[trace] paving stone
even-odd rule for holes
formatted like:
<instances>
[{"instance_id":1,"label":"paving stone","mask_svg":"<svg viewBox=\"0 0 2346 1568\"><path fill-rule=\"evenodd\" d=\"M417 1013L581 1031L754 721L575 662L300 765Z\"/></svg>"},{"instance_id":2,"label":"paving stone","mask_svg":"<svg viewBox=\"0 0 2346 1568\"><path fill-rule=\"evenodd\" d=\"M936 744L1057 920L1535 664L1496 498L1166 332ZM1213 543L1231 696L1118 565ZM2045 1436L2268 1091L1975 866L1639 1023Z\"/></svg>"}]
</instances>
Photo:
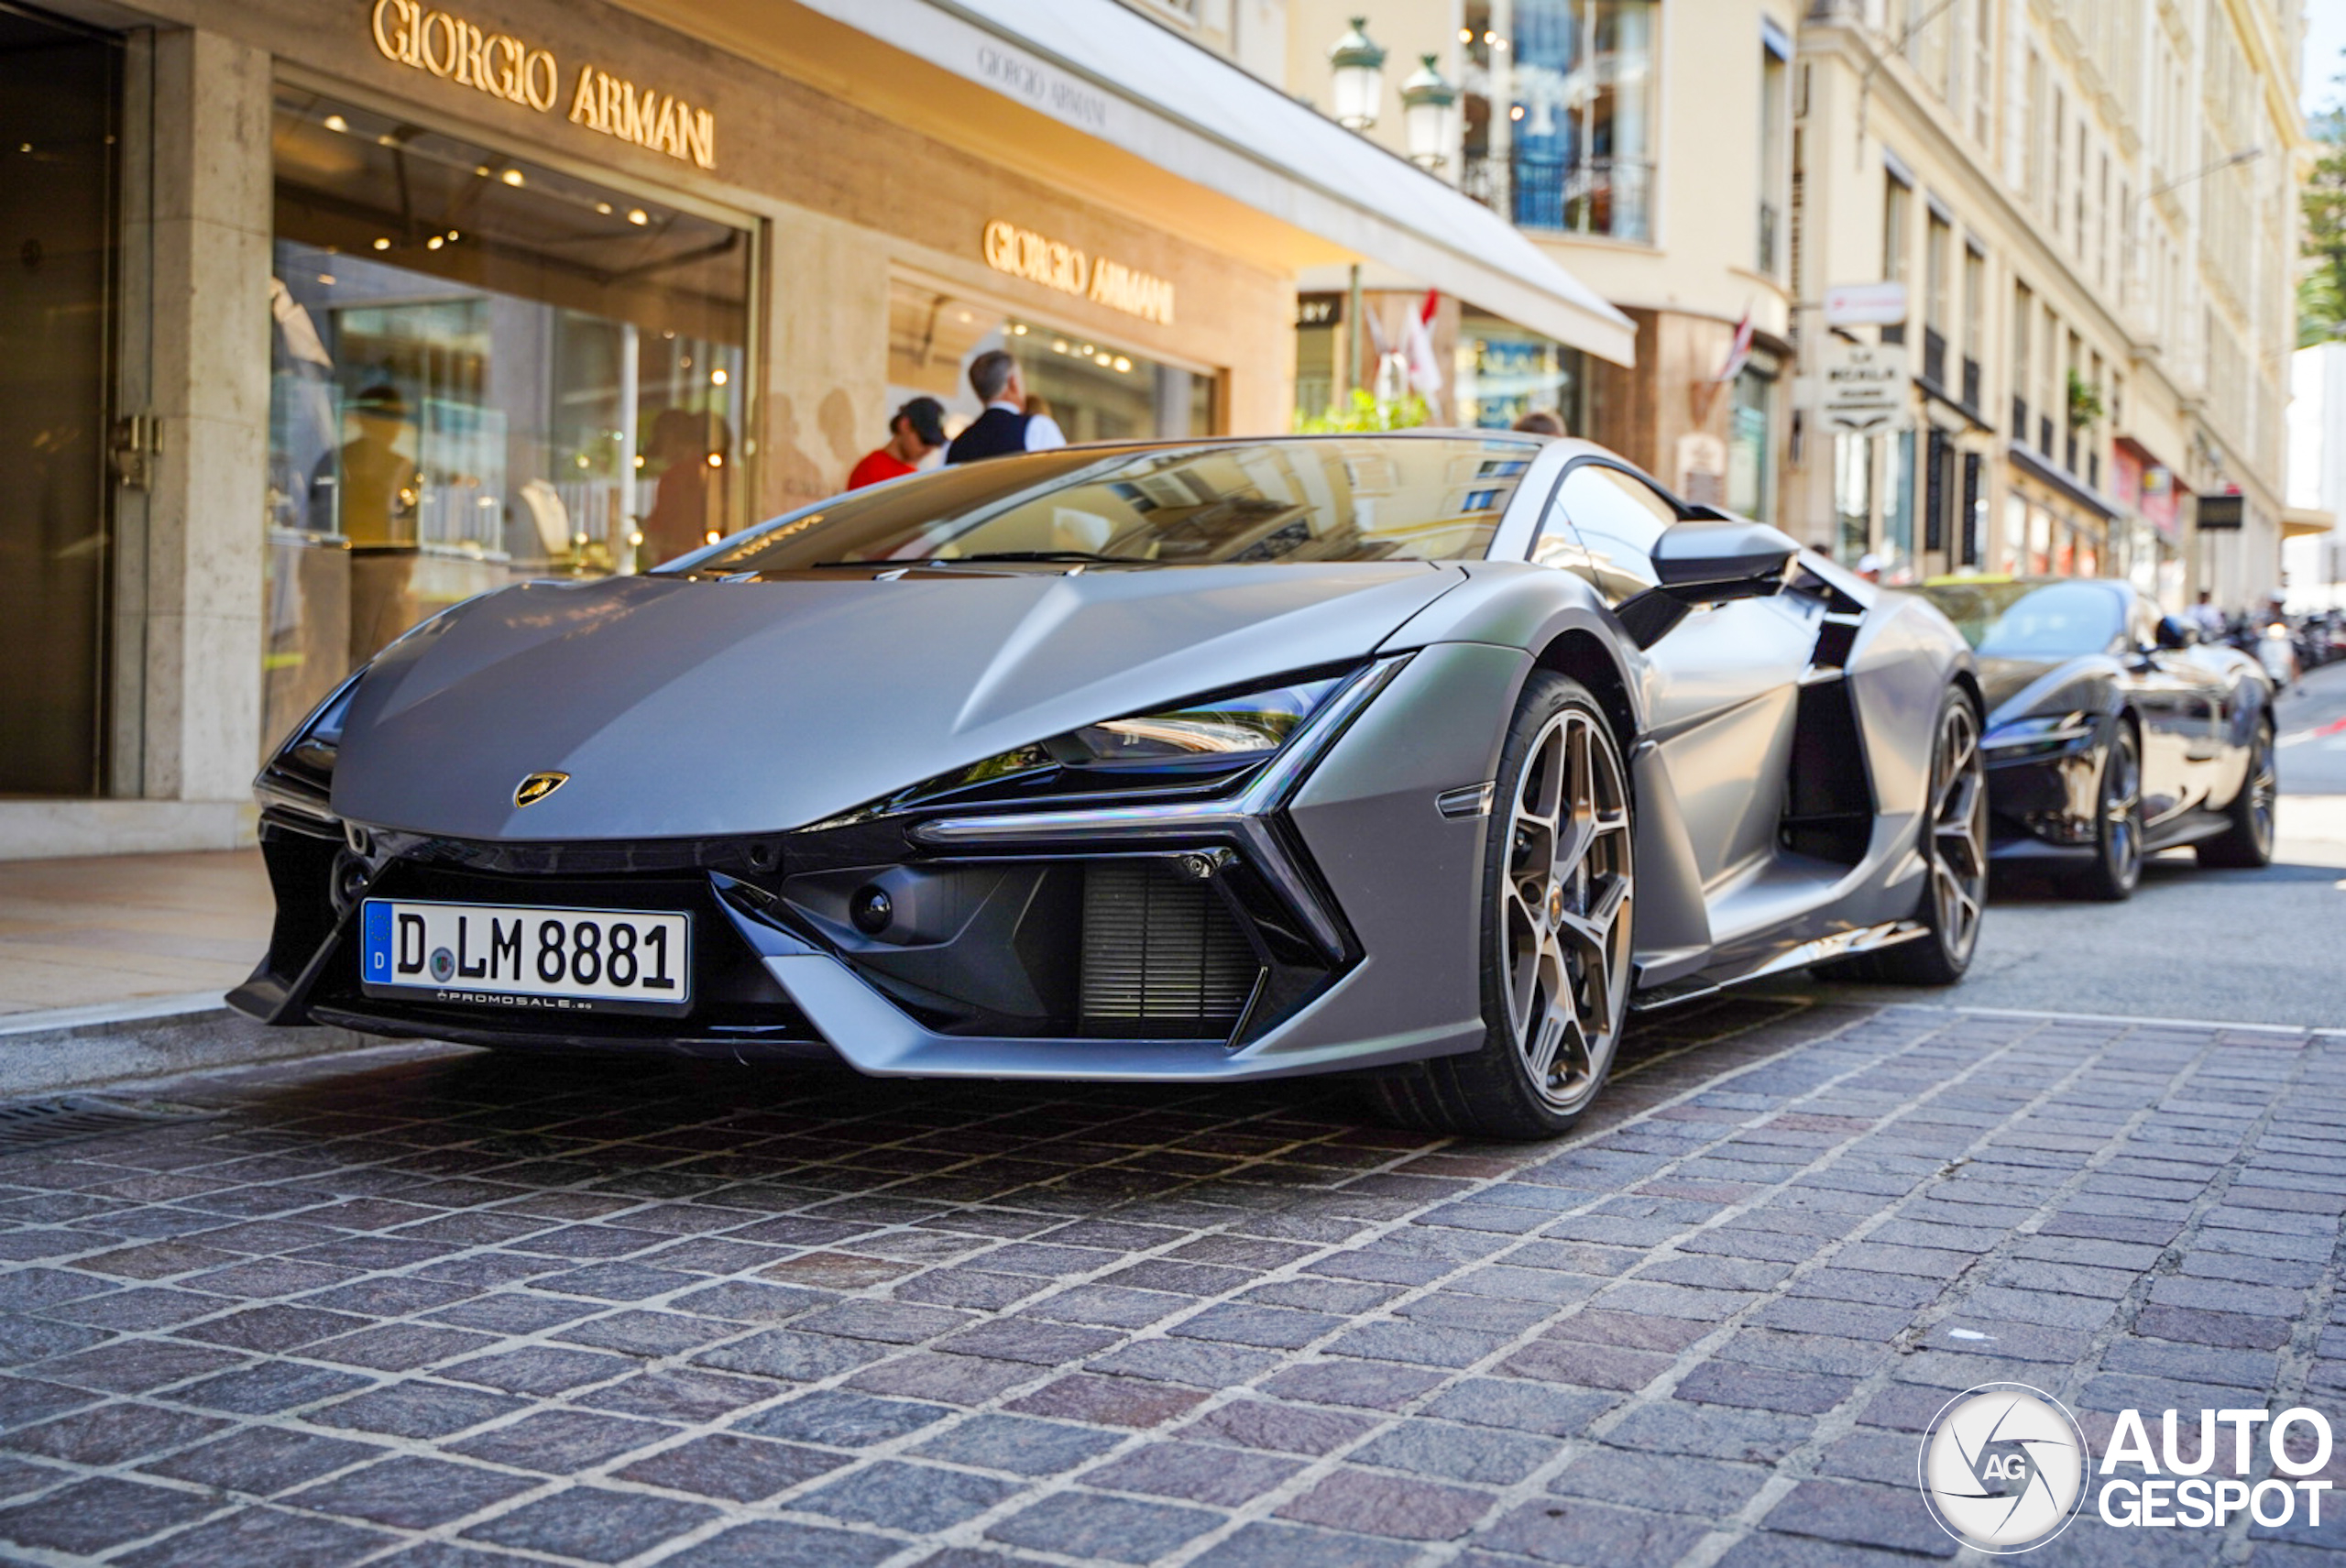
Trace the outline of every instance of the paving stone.
<instances>
[{"instance_id":1,"label":"paving stone","mask_svg":"<svg viewBox=\"0 0 2346 1568\"><path fill-rule=\"evenodd\" d=\"M1100 1431L1063 1423L1010 1415L979 1415L914 1448L915 1455L975 1467L1006 1471L1026 1475L1041 1475L1066 1470L1116 1445L1123 1434Z\"/></svg>"},{"instance_id":2,"label":"paving stone","mask_svg":"<svg viewBox=\"0 0 2346 1568\"><path fill-rule=\"evenodd\" d=\"M97 1467L123 1464L188 1444L228 1428L227 1421L123 1400L67 1414L29 1428L0 1433L0 1444L19 1453Z\"/></svg>"},{"instance_id":3,"label":"paving stone","mask_svg":"<svg viewBox=\"0 0 2346 1568\"><path fill-rule=\"evenodd\" d=\"M586 1486L578 1486L502 1514L463 1532L467 1539L597 1563L617 1563L638 1555L719 1517L716 1508L666 1498Z\"/></svg>"},{"instance_id":4,"label":"paving stone","mask_svg":"<svg viewBox=\"0 0 2346 1568\"><path fill-rule=\"evenodd\" d=\"M885 1398L839 1389L812 1392L764 1409L736 1423L739 1431L770 1437L857 1450L895 1439L939 1422L955 1413L947 1406Z\"/></svg>"},{"instance_id":5,"label":"paving stone","mask_svg":"<svg viewBox=\"0 0 2346 1568\"><path fill-rule=\"evenodd\" d=\"M1062 1378L1009 1402L1005 1408L1019 1412L1138 1429L1157 1426L1185 1413L1207 1397L1201 1393L1140 1379L1080 1374Z\"/></svg>"},{"instance_id":6,"label":"paving stone","mask_svg":"<svg viewBox=\"0 0 2346 1568\"><path fill-rule=\"evenodd\" d=\"M1413 1475L1493 1486L1512 1486L1555 1455L1556 1444L1547 1439L1507 1431L1419 1420L1406 1421L1382 1431L1346 1455L1347 1463L1398 1471Z\"/></svg>"},{"instance_id":7,"label":"paving stone","mask_svg":"<svg viewBox=\"0 0 2346 1568\"><path fill-rule=\"evenodd\" d=\"M1397 1409L1440 1384L1441 1375L1422 1369L1359 1362L1324 1362L1291 1367L1263 1381L1262 1390L1276 1397L1310 1402L1386 1409Z\"/></svg>"},{"instance_id":8,"label":"paving stone","mask_svg":"<svg viewBox=\"0 0 2346 1568\"><path fill-rule=\"evenodd\" d=\"M446 1452L504 1466L560 1476L588 1468L674 1435L674 1429L658 1424L578 1410L543 1410L467 1438L442 1444Z\"/></svg>"},{"instance_id":9,"label":"paving stone","mask_svg":"<svg viewBox=\"0 0 2346 1568\"><path fill-rule=\"evenodd\" d=\"M795 1444L724 1431L693 1440L636 1462L613 1473L620 1479L743 1503L761 1500L848 1463L846 1457Z\"/></svg>"},{"instance_id":10,"label":"paving stone","mask_svg":"<svg viewBox=\"0 0 2346 1568\"><path fill-rule=\"evenodd\" d=\"M383 1531L272 1508L248 1507L170 1535L155 1543L109 1561L139 1568L222 1568L229 1563L287 1563L304 1568L335 1568L365 1559L398 1543L399 1538Z\"/></svg>"},{"instance_id":11,"label":"paving stone","mask_svg":"<svg viewBox=\"0 0 2346 1568\"><path fill-rule=\"evenodd\" d=\"M1300 1462L1260 1453L1238 1453L1219 1445L1200 1442L1168 1442L1153 1443L1082 1474L1083 1484L1088 1486L1154 1496L1235 1508L1279 1485L1301 1467Z\"/></svg>"},{"instance_id":12,"label":"paving stone","mask_svg":"<svg viewBox=\"0 0 2346 1568\"><path fill-rule=\"evenodd\" d=\"M1770 1529L1856 1545L1880 1547L1933 1557L1954 1556L1957 1543L1934 1522L1925 1510L1913 1506L1913 1495L1858 1482L1811 1480L1802 1482L1770 1511L1765 1521Z\"/></svg>"},{"instance_id":13,"label":"paving stone","mask_svg":"<svg viewBox=\"0 0 2346 1568\"><path fill-rule=\"evenodd\" d=\"M423 1530L452 1521L539 1486L537 1479L416 1455L397 1455L364 1468L318 1483L281 1499L297 1508L409 1530Z\"/></svg>"},{"instance_id":14,"label":"paving stone","mask_svg":"<svg viewBox=\"0 0 2346 1568\"><path fill-rule=\"evenodd\" d=\"M405 1438L437 1439L529 1409L528 1401L474 1389L420 1380L391 1384L324 1407L306 1418L319 1424Z\"/></svg>"},{"instance_id":15,"label":"paving stone","mask_svg":"<svg viewBox=\"0 0 2346 1568\"><path fill-rule=\"evenodd\" d=\"M1552 1492L1656 1511L1704 1519L1722 1519L1732 1515L1768 1481L1770 1471L1756 1465L1731 1464L1682 1455L1661 1464L1648 1454L1608 1445L1580 1453L1549 1485ZM1911 1440L1907 1442L1909 1474L1913 1468Z\"/></svg>"},{"instance_id":16,"label":"paving stone","mask_svg":"<svg viewBox=\"0 0 2346 1568\"><path fill-rule=\"evenodd\" d=\"M1505 1516L1479 1539L1495 1551L1545 1563L1659 1563L1675 1561L1701 1539L1705 1527L1687 1519L1626 1509L1575 1498L1561 1497L1522 1505Z\"/></svg>"},{"instance_id":17,"label":"paving stone","mask_svg":"<svg viewBox=\"0 0 2346 1568\"><path fill-rule=\"evenodd\" d=\"M1346 1467L1331 1474L1276 1510L1280 1518L1389 1538L1420 1541L1452 1541L1469 1532L1496 1499L1492 1493Z\"/></svg>"},{"instance_id":18,"label":"paving stone","mask_svg":"<svg viewBox=\"0 0 2346 1568\"><path fill-rule=\"evenodd\" d=\"M1247 1447L1312 1455L1325 1454L1356 1439L1376 1423L1361 1417L1254 1398L1238 1398L1205 1412L1189 1431Z\"/></svg>"},{"instance_id":19,"label":"paving stone","mask_svg":"<svg viewBox=\"0 0 2346 1568\"><path fill-rule=\"evenodd\" d=\"M888 1538L787 1521L756 1520L732 1529L662 1560L663 1568L870 1568L901 1550L901 1543Z\"/></svg>"},{"instance_id":20,"label":"paving stone","mask_svg":"<svg viewBox=\"0 0 2346 1568\"><path fill-rule=\"evenodd\" d=\"M1276 1521L1250 1523L1190 1561L1193 1568L1405 1568L1420 1560L1420 1549L1415 1545L1365 1539L1349 1532L1330 1531Z\"/></svg>"},{"instance_id":21,"label":"paving stone","mask_svg":"<svg viewBox=\"0 0 2346 1568\"><path fill-rule=\"evenodd\" d=\"M792 1499L794 1509L924 1535L944 1531L993 1507L1018 1491L1018 1485L943 1467L883 1459Z\"/></svg>"},{"instance_id":22,"label":"paving stone","mask_svg":"<svg viewBox=\"0 0 2346 1568\"><path fill-rule=\"evenodd\" d=\"M1053 1495L986 1528L986 1537L1017 1546L1134 1564L1148 1563L1220 1524L1221 1516L1198 1509L1124 1498L1064 1493Z\"/></svg>"},{"instance_id":23,"label":"paving stone","mask_svg":"<svg viewBox=\"0 0 2346 1568\"><path fill-rule=\"evenodd\" d=\"M280 1428L247 1427L226 1437L148 1464L141 1468L150 1474L258 1497L269 1497L337 1470L383 1456L387 1451L380 1446Z\"/></svg>"},{"instance_id":24,"label":"paving stone","mask_svg":"<svg viewBox=\"0 0 2346 1568\"><path fill-rule=\"evenodd\" d=\"M216 1510L219 1503L207 1496L109 1476L70 1486L32 1501L0 1509L0 1539L20 1546L85 1555L192 1522Z\"/></svg>"},{"instance_id":25,"label":"paving stone","mask_svg":"<svg viewBox=\"0 0 2346 1568\"><path fill-rule=\"evenodd\" d=\"M712 1421L732 1410L773 1398L773 1386L765 1381L678 1367L664 1367L649 1371L574 1396L576 1403L602 1410L687 1422Z\"/></svg>"}]
</instances>

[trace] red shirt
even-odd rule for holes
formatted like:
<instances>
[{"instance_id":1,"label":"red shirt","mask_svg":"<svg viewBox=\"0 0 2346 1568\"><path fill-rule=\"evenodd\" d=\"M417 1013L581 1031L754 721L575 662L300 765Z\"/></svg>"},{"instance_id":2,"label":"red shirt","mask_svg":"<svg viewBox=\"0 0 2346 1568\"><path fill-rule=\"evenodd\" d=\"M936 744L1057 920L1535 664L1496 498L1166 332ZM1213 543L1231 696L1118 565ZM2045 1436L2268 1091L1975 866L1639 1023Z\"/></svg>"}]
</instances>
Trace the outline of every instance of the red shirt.
<instances>
[{"instance_id":1,"label":"red shirt","mask_svg":"<svg viewBox=\"0 0 2346 1568\"><path fill-rule=\"evenodd\" d=\"M915 467L899 461L884 447L873 451L863 457L851 471L847 487L850 490L876 484L915 472Z\"/></svg>"}]
</instances>

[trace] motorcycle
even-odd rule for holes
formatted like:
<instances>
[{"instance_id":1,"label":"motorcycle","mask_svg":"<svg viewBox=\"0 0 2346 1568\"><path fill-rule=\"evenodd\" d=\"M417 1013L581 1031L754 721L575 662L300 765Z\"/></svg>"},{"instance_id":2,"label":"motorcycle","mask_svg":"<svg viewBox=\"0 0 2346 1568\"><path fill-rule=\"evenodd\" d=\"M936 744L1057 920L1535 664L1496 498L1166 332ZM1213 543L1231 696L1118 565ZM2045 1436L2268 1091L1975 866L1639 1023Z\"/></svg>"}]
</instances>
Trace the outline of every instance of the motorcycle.
<instances>
[{"instance_id":1,"label":"motorcycle","mask_svg":"<svg viewBox=\"0 0 2346 1568\"><path fill-rule=\"evenodd\" d=\"M2286 693L2297 685L2300 677L2300 666L2295 640L2286 620L2274 619L2264 625L2255 643L2255 655L2278 692Z\"/></svg>"}]
</instances>

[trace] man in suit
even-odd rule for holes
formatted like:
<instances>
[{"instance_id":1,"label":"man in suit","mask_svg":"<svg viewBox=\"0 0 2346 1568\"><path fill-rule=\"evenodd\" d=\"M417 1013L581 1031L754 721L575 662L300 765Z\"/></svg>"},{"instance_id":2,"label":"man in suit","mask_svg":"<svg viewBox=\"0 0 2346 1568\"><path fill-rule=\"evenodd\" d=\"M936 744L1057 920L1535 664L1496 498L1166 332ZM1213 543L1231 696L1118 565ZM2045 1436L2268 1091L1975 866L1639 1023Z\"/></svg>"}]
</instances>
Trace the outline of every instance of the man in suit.
<instances>
[{"instance_id":1,"label":"man in suit","mask_svg":"<svg viewBox=\"0 0 2346 1568\"><path fill-rule=\"evenodd\" d=\"M945 462L959 464L1008 454L1047 450L1067 444L1065 434L1049 415L1025 413L1026 392L1018 363L1009 353L997 349L977 356L969 367L971 388L985 405L984 411L948 444Z\"/></svg>"}]
</instances>

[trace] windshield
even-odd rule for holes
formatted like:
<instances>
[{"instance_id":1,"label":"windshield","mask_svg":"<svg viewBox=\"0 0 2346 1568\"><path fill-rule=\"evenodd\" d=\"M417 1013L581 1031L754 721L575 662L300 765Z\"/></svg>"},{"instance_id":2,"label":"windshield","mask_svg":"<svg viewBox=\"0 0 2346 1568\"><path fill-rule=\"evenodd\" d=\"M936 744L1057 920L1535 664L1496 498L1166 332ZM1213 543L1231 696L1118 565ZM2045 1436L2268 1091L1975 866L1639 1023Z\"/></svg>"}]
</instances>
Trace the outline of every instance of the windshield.
<instances>
[{"instance_id":1,"label":"windshield","mask_svg":"<svg viewBox=\"0 0 2346 1568\"><path fill-rule=\"evenodd\" d=\"M2088 580L2049 584L2014 583L1939 584L1922 590L1956 625L1967 641L1983 656L2035 659L2075 656L2109 651L2119 641L2123 630L2123 596L2104 584Z\"/></svg>"},{"instance_id":2,"label":"windshield","mask_svg":"<svg viewBox=\"0 0 2346 1568\"><path fill-rule=\"evenodd\" d=\"M1145 447L1067 448L952 466L857 491L770 522L660 568L702 576L759 574L840 565L968 561L1064 561L1164 565L1243 563L1479 559L1539 444L1518 438L1310 438Z\"/></svg>"}]
</instances>

